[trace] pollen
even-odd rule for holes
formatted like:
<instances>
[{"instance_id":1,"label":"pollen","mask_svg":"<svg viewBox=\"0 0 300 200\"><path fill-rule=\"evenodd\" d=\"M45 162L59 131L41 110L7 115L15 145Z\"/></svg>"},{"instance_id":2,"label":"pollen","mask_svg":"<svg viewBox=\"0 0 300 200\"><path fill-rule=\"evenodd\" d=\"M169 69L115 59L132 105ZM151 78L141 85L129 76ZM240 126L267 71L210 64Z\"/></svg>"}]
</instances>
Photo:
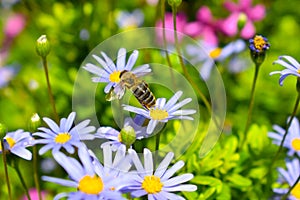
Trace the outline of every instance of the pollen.
<instances>
[{"instance_id":1,"label":"pollen","mask_svg":"<svg viewBox=\"0 0 300 200\"><path fill-rule=\"evenodd\" d=\"M55 138L55 142L60 144L64 144L70 140L71 138L71 137L70 133L66 132L62 133L59 133Z\"/></svg>"},{"instance_id":2,"label":"pollen","mask_svg":"<svg viewBox=\"0 0 300 200\"><path fill-rule=\"evenodd\" d=\"M142 188L149 194L154 194L160 192L162 190L163 184L161 182L159 177L152 175L150 176L145 176L143 181L142 184Z\"/></svg>"},{"instance_id":3,"label":"pollen","mask_svg":"<svg viewBox=\"0 0 300 200\"><path fill-rule=\"evenodd\" d=\"M85 175L79 182L78 189L82 192L87 194L91 194L94 195L98 194L103 190L104 186L103 182L101 178L95 175L93 176Z\"/></svg>"},{"instance_id":4,"label":"pollen","mask_svg":"<svg viewBox=\"0 0 300 200\"><path fill-rule=\"evenodd\" d=\"M10 148L12 148L16 143L16 142L13 138L9 137L7 138L6 139L7 143L8 143Z\"/></svg>"},{"instance_id":5,"label":"pollen","mask_svg":"<svg viewBox=\"0 0 300 200\"><path fill-rule=\"evenodd\" d=\"M297 199L300 199L300 183L299 183L292 189L291 194L292 195Z\"/></svg>"},{"instance_id":6,"label":"pollen","mask_svg":"<svg viewBox=\"0 0 300 200\"><path fill-rule=\"evenodd\" d=\"M150 117L154 120L161 120L166 119L169 115L167 111L166 110L156 109L151 109L150 112Z\"/></svg>"},{"instance_id":7,"label":"pollen","mask_svg":"<svg viewBox=\"0 0 300 200\"><path fill-rule=\"evenodd\" d=\"M212 52L211 50L209 54L210 58L215 59L219 57L222 51L222 49L220 48L216 48L212 50Z\"/></svg>"},{"instance_id":8,"label":"pollen","mask_svg":"<svg viewBox=\"0 0 300 200\"><path fill-rule=\"evenodd\" d=\"M121 144L122 140L121 131L118 135L118 139Z\"/></svg>"},{"instance_id":9,"label":"pollen","mask_svg":"<svg viewBox=\"0 0 300 200\"><path fill-rule=\"evenodd\" d=\"M118 71L114 71L114 72L110 74L109 79L111 82L115 83L119 83L120 81L120 73L122 72Z\"/></svg>"},{"instance_id":10,"label":"pollen","mask_svg":"<svg viewBox=\"0 0 300 200\"><path fill-rule=\"evenodd\" d=\"M264 49L267 44L267 43L263 37L258 35L257 34L254 38L253 43L255 47L255 49L256 49L260 52L264 50Z\"/></svg>"},{"instance_id":11,"label":"pollen","mask_svg":"<svg viewBox=\"0 0 300 200\"><path fill-rule=\"evenodd\" d=\"M300 138L296 138L292 140L291 144L294 150L296 151L300 151Z\"/></svg>"}]
</instances>

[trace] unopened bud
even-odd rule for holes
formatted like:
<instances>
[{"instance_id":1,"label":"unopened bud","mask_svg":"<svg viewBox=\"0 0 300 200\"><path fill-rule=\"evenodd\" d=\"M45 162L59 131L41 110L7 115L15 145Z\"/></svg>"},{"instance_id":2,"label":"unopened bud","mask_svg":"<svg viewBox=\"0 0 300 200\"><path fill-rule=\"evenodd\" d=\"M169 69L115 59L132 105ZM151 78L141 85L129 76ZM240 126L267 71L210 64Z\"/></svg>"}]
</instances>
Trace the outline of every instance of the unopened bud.
<instances>
[{"instance_id":1,"label":"unopened bud","mask_svg":"<svg viewBox=\"0 0 300 200\"><path fill-rule=\"evenodd\" d=\"M47 35L43 35L38 38L36 46L36 50L38 55L44 58L49 54L50 50L50 44L46 36Z\"/></svg>"},{"instance_id":2,"label":"unopened bud","mask_svg":"<svg viewBox=\"0 0 300 200\"><path fill-rule=\"evenodd\" d=\"M242 30L244 27L247 21L247 15L244 13L240 13L238 17L238 20L237 25L239 30Z\"/></svg>"},{"instance_id":3,"label":"unopened bud","mask_svg":"<svg viewBox=\"0 0 300 200\"><path fill-rule=\"evenodd\" d=\"M32 131L32 133L37 131L37 129L41 124L41 120L38 114L36 113L34 113L31 117L28 124L28 128L31 133Z\"/></svg>"},{"instance_id":4,"label":"unopened bud","mask_svg":"<svg viewBox=\"0 0 300 200\"><path fill-rule=\"evenodd\" d=\"M120 132L121 138L122 143L126 145L127 149L128 148L135 142L136 138L136 134L134 128L130 126L128 126L124 127Z\"/></svg>"},{"instance_id":5,"label":"unopened bud","mask_svg":"<svg viewBox=\"0 0 300 200\"><path fill-rule=\"evenodd\" d=\"M249 44L250 54L252 59L254 63L258 66L262 64L265 58L266 51L269 49L270 45L267 38L260 35L256 35L254 38L249 40L250 46Z\"/></svg>"},{"instance_id":6,"label":"unopened bud","mask_svg":"<svg viewBox=\"0 0 300 200\"><path fill-rule=\"evenodd\" d=\"M175 6L178 7L182 2L182 0L168 0L168 4L171 6Z\"/></svg>"}]
</instances>

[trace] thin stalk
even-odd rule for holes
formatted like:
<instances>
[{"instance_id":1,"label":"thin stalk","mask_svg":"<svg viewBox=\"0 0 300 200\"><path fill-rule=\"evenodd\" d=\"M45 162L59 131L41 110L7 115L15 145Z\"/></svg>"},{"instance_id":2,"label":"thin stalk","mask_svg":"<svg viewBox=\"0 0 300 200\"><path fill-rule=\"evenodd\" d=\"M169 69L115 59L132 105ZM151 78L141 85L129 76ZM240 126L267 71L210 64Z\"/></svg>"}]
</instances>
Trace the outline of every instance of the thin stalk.
<instances>
[{"instance_id":1,"label":"thin stalk","mask_svg":"<svg viewBox=\"0 0 300 200\"><path fill-rule=\"evenodd\" d=\"M300 174L294 184L290 187L288 191L282 198L282 200L286 200L289 195L291 192L293 190L300 180Z\"/></svg>"},{"instance_id":2,"label":"thin stalk","mask_svg":"<svg viewBox=\"0 0 300 200\"><path fill-rule=\"evenodd\" d=\"M12 198L10 184L8 173L7 165L6 152L4 148L4 146L3 139L1 139L2 154L3 162L4 166L5 176L7 187L9 198L9 200L12 200Z\"/></svg>"},{"instance_id":3,"label":"thin stalk","mask_svg":"<svg viewBox=\"0 0 300 200\"><path fill-rule=\"evenodd\" d=\"M203 93L201 91L198 87L196 83L193 81L188 72L181 56L180 57L181 53L178 43L178 40L176 24L176 18L177 8L174 4L172 7L173 21L174 30L175 44L176 49L180 63L181 66L184 74L193 87L197 92L205 105L209 113L211 113L211 108L210 104Z\"/></svg>"},{"instance_id":4,"label":"thin stalk","mask_svg":"<svg viewBox=\"0 0 300 200\"><path fill-rule=\"evenodd\" d=\"M50 82L49 77L47 61L46 57L42 57L42 61L45 73L47 85L48 91L48 93L50 101L54 115L55 119L56 122L59 123L59 118L57 113L55 104L53 95Z\"/></svg>"},{"instance_id":5,"label":"thin stalk","mask_svg":"<svg viewBox=\"0 0 300 200\"><path fill-rule=\"evenodd\" d=\"M155 141L155 157L154 162L154 166L155 168L158 161L158 154L160 141L161 131L159 131L156 136Z\"/></svg>"},{"instance_id":6,"label":"thin stalk","mask_svg":"<svg viewBox=\"0 0 300 200\"><path fill-rule=\"evenodd\" d=\"M161 6L161 16L162 20L163 34L163 42L166 56L167 62L170 68L169 67L171 79L173 84L173 87L176 88L176 84L174 76L173 69L172 71L173 66L171 62L171 60L169 54L167 50L167 44L165 28L165 0L161 0L160 2Z\"/></svg>"},{"instance_id":7,"label":"thin stalk","mask_svg":"<svg viewBox=\"0 0 300 200\"><path fill-rule=\"evenodd\" d=\"M254 96L257 81L258 73L259 73L260 65L256 64L255 67L255 72L252 85L250 100L250 102L249 106L247 119L245 127L243 140L241 144L241 148L242 148L247 139L247 133L249 129L251 120L252 118L252 114L254 102L254 98L255 94Z\"/></svg>"},{"instance_id":8,"label":"thin stalk","mask_svg":"<svg viewBox=\"0 0 300 200\"><path fill-rule=\"evenodd\" d=\"M17 162L15 160L15 165L14 167L17 173L23 187L25 191L25 193L27 197L28 200L31 200L31 198L29 194L29 192L23 177L20 170Z\"/></svg>"},{"instance_id":9,"label":"thin stalk","mask_svg":"<svg viewBox=\"0 0 300 200\"><path fill-rule=\"evenodd\" d=\"M33 146L33 162L34 178L35 186L37 190L38 194L38 196L39 200L42 200L42 196L41 194L39 182L38 169L38 165L37 160L38 156L37 151L37 147L35 146Z\"/></svg>"},{"instance_id":10,"label":"thin stalk","mask_svg":"<svg viewBox=\"0 0 300 200\"><path fill-rule=\"evenodd\" d=\"M288 133L289 128L297 112L298 107L300 99L300 93L299 93L296 100L292 114L287 124L284 135L283 136L282 140L278 149L270 166L269 171L273 170L272 169L272 167L275 162L278 158L278 157L280 154L283 148L283 145Z\"/></svg>"}]
</instances>

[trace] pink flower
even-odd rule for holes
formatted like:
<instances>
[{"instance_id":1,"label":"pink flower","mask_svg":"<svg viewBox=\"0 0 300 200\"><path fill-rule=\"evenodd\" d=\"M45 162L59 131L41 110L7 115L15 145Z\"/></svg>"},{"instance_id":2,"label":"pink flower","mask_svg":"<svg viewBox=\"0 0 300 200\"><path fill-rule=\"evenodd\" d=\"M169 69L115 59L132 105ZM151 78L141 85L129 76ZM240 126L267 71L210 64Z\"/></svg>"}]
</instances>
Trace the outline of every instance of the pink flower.
<instances>
[{"instance_id":1,"label":"pink flower","mask_svg":"<svg viewBox=\"0 0 300 200\"><path fill-rule=\"evenodd\" d=\"M214 19L209 8L205 6L202 6L198 11L196 16L197 20L197 21L189 23L185 26L185 33L193 37L202 37L205 42L212 45L217 45L218 43L218 38L216 32L217 32L219 28L218 27L219 22Z\"/></svg>"},{"instance_id":2,"label":"pink flower","mask_svg":"<svg viewBox=\"0 0 300 200\"><path fill-rule=\"evenodd\" d=\"M165 16L165 29L169 29L170 30L165 30L166 32L166 41L170 43L175 43L174 32L173 20L172 13L166 13ZM177 32L182 33L184 33L184 30L187 23L187 18L185 14L183 13L178 13L176 17L176 24ZM158 38L158 42L163 42L163 30L161 29L157 29L156 33ZM163 28L162 21L163 20L159 20L156 24L156 27L161 28ZM180 42L183 37L183 35L182 34L178 34L178 39Z\"/></svg>"},{"instance_id":3,"label":"pink flower","mask_svg":"<svg viewBox=\"0 0 300 200\"><path fill-rule=\"evenodd\" d=\"M15 14L11 16L7 19L4 29L4 32L7 38L13 38L17 36L24 28L26 23L25 18L23 15L19 14Z\"/></svg>"},{"instance_id":4,"label":"pink flower","mask_svg":"<svg viewBox=\"0 0 300 200\"><path fill-rule=\"evenodd\" d=\"M39 200L38 193L37 189L33 188L32 188L30 189L29 190L29 195L31 198L31 200ZM42 199L46 199L47 195L48 195L47 192L43 191L41 191L41 193ZM28 200L28 199L25 194L20 200Z\"/></svg>"},{"instance_id":5,"label":"pink flower","mask_svg":"<svg viewBox=\"0 0 300 200\"><path fill-rule=\"evenodd\" d=\"M248 39L254 36L255 32L255 28L253 24L253 22L262 20L265 16L265 8L264 6L260 4L253 7L251 6L252 0L239 0L239 3L236 4L228 1L224 3L224 7L229 11L231 12L230 16L226 19L223 22L221 26L224 33L230 36L235 36L238 32L238 27L237 25L240 14L245 14L247 17L246 23L244 27L242 28L241 33L241 37L245 39Z\"/></svg>"}]
</instances>

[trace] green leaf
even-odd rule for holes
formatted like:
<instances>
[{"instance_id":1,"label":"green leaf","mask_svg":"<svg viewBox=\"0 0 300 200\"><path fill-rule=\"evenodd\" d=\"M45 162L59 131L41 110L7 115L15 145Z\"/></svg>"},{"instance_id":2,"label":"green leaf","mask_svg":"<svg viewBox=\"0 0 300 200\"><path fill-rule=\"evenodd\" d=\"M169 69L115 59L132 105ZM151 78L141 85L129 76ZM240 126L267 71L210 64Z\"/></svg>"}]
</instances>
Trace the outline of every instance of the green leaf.
<instances>
[{"instance_id":1,"label":"green leaf","mask_svg":"<svg viewBox=\"0 0 300 200\"><path fill-rule=\"evenodd\" d=\"M223 184L222 190L220 194L217 196L216 200L226 200L231 199L231 191L230 187L226 184Z\"/></svg>"},{"instance_id":2,"label":"green leaf","mask_svg":"<svg viewBox=\"0 0 300 200\"><path fill-rule=\"evenodd\" d=\"M246 187L250 187L252 185L252 181L249 179L242 176L238 174L233 174L229 176L228 175L227 180L228 180L232 183L234 187L242 189Z\"/></svg>"},{"instance_id":3,"label":"green leaf","mask_svg":"<svg viewBox=\"0 0 300 200\"><path fill-rule=\"evenodd\" d=\"M222 181L216 178L209 176L197 176L193 178L190 182L200 185L207 185L215 188L218 194L219 193L220 193L222 189L222 183L223 185Z\"/></svg>"}]
</instances>

